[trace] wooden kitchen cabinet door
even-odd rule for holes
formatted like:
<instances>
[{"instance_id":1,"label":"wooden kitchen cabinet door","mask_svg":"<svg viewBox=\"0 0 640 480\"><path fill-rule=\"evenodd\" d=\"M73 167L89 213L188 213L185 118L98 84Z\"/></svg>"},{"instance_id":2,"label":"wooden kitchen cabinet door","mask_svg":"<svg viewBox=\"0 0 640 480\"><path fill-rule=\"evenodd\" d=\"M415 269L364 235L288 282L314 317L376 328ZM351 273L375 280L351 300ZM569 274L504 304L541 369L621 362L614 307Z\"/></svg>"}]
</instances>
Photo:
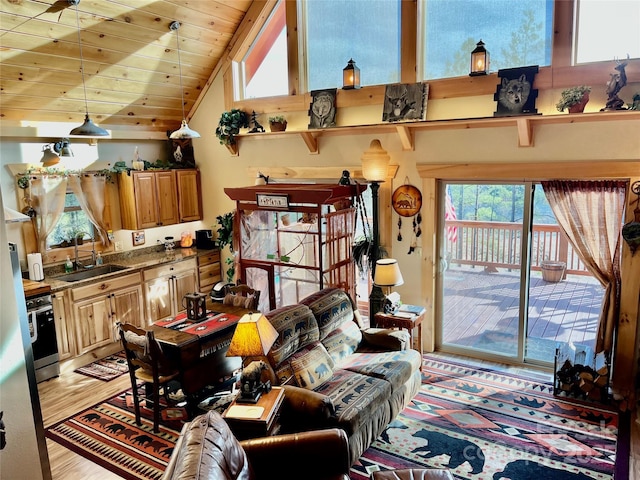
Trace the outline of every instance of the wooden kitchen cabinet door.
<instances>
[{"instance_id":1,"label":"wooden kitchen cabinet door","mask_svg":"<svg viewBox=\"0 0 640 480\"><path fill-rule=\"evenodd\" d=\"M176 174L178 197L179 222L188 222L202 220L202 201L200 179L200 175L198 170L176 170Z\"/></svg>"}]
</instances>

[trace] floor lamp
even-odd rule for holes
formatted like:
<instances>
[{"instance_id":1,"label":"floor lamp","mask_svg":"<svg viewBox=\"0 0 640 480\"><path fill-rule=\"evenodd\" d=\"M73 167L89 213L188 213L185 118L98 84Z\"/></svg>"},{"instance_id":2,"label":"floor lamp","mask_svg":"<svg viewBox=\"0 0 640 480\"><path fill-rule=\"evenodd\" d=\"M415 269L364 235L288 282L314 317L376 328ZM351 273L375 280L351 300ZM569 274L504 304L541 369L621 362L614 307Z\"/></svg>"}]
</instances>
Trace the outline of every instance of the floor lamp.
<instances>
[{"instance_id":1,"label":"floor lamp","mask_svg":"<svg viewBox=\"0 0 640 480\"><path fill-rule=\"evenodd\" d=\"M372 243L369 255L372 257L369 263L372 269L371 274L372 278L375 278L375 273L376 263L379 258L379 252L380 248L379 241L379 191L380 183L384 182L387 177L387 173L390 157L377 138L371 141L369 149L364 152L361 158L363 175L370 185L372 193L373 223L372 228ZM380 287L374 284L369 296L369 317L371 322L377 312L381 311L385 297Z\"/></svg>"}]
</instances>

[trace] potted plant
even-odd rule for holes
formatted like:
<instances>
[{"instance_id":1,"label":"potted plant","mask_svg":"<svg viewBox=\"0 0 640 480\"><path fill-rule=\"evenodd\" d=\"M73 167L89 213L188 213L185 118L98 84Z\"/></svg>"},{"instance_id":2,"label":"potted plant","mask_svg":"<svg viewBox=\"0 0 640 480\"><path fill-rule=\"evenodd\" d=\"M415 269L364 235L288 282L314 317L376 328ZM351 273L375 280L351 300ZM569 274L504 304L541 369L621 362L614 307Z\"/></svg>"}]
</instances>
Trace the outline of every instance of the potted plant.
<instances>
[{"instance_id":1,"label":"potted plant","mask_svg":"<svg viewBox=\"0 0 640 480\"><path fill-rule=\"evenodd\" d=\"M287 126L287 119L283 116L280 115L276 116L269 117L270 132L276 132L285 131Z\"/></svg>"},{"instance_id":2,"label":"potted plant","mask_svg":"<svg viewBox=\"0 0 640 480\"><path fill-rule=\"evenodd\" d=\"M226 279L228 283L232 283L235 275L235 253L233 249L233 234L234 212L232 211L216 217L218 225L217 234L218 234L217 238L220 250L221 250L228 245L231 253L231 257L226 258L225 262L228 267L226 271Z\"/></svg>"},{"instance_id":3,"label":"potted plant","mask_svg":"<svg viewBox=\"0 0 640 480\"><path fill-rule=\"evenodd\" d=\"M249 120L248 115L244 111L237 109L232 109L232 110L223 112L220 118L218 126L216 129L216 135L222 145L230 145L235 144L234 136L240 132L240 128L249 128Z\"/></svg>"},{"instance_id":4,"label":"potted plant","mask_svg":"<svg viewBox=\"0 0 640 480\"><path fill-rule=\"evenodd\" d=\"M589 94L591 90L590 86L581 85L563 90L561 94L561 98L556 105L558 111L563 111L566 109L571 113L578 113L583 112L586 104L589 100Z\"/></svg>"}]
</instances>

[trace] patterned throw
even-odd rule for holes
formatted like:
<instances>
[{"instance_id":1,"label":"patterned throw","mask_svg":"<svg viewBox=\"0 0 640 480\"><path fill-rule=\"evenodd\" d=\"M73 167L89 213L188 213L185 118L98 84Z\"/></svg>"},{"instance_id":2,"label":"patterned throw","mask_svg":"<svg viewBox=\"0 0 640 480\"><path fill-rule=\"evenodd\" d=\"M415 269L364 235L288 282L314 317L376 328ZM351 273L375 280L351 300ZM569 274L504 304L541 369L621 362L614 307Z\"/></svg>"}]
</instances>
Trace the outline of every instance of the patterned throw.
<instances>
[{"instance_id":1,"label":"patterned throw","mask_svg":"<svg viewBox=\"0 0 640 480\"><path fill-rule=\"evenodd\" d=\"M602 406L552 396L552 385L543 381L488 369L470 367L437 355L425 355L421 390L410 405L395 419L352 468L351 476L353 480L369 479L372 471L408 468L449 468L455 478L478 480L562 480L613 479L618 419L617 414Z\"/></svg>"},{"instance_id":2,"label":"patterned throw","mask_svg":"<svg viewBox=\"0 0 640 480\"><path fill-rule=\"evenodd\" d=\"M74 372L104 381L110 381L118 377L123 374L128 372L128 367L124 350L113 355L103 358L83 367L77 368Z\"/></svg>"},{"instance_id":3,"label":"patterned throw","mask_svg":"<svg viewBox=\"0 0 640 480\"><path fill-rule=\"evenodd\" d=\"M46 436L86 458L127 479L160 479L167 465L182 426L181 420L171 420L173 409L163 410L159 433L153 433L152 409L142 408L142 426L136 425L133 410L131 390L127 390L104 402L79 413L47 429Z\"/></svg>"}]
</instances>

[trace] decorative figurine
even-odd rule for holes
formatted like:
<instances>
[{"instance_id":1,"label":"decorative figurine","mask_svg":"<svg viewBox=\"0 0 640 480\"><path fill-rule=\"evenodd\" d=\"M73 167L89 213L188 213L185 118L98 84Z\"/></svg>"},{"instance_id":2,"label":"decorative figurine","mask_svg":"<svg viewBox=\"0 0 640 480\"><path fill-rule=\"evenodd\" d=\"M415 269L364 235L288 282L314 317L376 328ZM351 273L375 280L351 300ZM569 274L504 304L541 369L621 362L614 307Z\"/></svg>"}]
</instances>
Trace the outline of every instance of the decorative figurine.
<instances>
[{"instance_id":1,"label":"decorative figurine","mask_svg":"<svg viewBox=\"0 0 640 480\"><path fill-rule=\"evenodd\" d=\"M608 98L606 105L601 111L618 110L625 110L624 101L618 97L618 94L622 88L627 84L627 78L625 68L628 65L629 55L627 55L627 61L621 62L617 59L615 59L616 66L615 67L616 73L610 74L610 79L607 85L606 91Z\"/></svg>"},{"instance_id":2,"label":"decorative figurine","mask_svg":"<svg viewBox=\"0 0 640 480\"><path fill-rule=\"evenodd\" d=\"M342 175L338 182L339 185L350 185L351 183L350 172L347 170L342 170Z\"/></svg>"},{"instance_id":3,"label":"decorative figurine","mask_svg":"<svg viewBox=\"0 0 640 480\"><path fill-rule=\"evenodd\" d=\"M264 127L257 121L257 115L255 111L252 111L251 120L254 126L253 127L248 133L264 133L265 131Z\"/></svg>"}]
</instances>

